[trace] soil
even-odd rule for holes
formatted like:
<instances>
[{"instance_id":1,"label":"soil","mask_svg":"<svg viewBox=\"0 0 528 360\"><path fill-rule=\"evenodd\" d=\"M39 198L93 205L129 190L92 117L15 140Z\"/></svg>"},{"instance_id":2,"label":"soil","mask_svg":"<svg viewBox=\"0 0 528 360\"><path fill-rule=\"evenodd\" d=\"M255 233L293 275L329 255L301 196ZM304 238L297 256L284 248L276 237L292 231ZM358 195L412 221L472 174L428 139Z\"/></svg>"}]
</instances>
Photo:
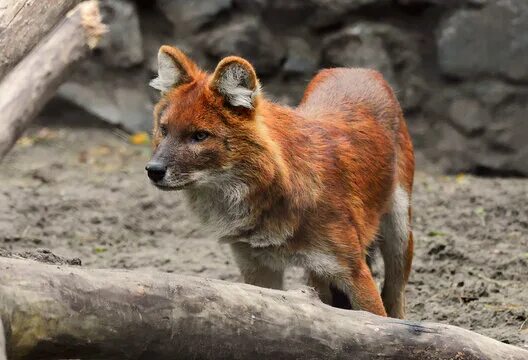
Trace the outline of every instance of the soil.
<instances>
[{"instance_id":1,"label":"soil","mask_svg":"<svg viewBox=\"0 0 528 360\"><path fill-rule=\"evenodd\" d=\"M0 175L0 249L0 254L36 258L42 261L80 264L86 267L139 269L143 271L155 270L237 281L241 280L227 245L220 245L206 233L189 212L179 193L159 191L149 185L143 168L150 154L149 145L131 145L126 135L114 129L86 128L34 129L22 139L4 161ZM407 294L408 319L441 322L460 326L511 344L528 347L528 179L480 178L466 175L446 176L433 173L434 168L423 166L416 174L414 205L415 256ZM287 272L287 288L294 288L300 284L304 274L299 268ZM382 260L375 263L375 275L380 279Z\"/></svg>"}]
</instances>

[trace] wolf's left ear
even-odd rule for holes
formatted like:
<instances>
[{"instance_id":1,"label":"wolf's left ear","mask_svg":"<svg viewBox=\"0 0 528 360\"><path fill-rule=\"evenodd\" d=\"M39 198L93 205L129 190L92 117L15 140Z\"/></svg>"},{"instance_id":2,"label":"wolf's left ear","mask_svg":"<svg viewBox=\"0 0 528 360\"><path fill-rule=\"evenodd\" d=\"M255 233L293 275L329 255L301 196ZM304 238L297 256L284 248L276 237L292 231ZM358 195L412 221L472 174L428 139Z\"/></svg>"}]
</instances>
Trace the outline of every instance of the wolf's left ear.
<instances>
[{"instance_id":1,"label":"wolf's left ear","mask_svg":"<svg viewBox=\"0 0 528 360\"><path fill-rule=\"evenodd\" d=\"M191 82L193 73L197 71L197 67L183 52L176 48L165 45L160 47L158 54L158 77L155 78L148 84L152 87L159 90L163 93L175 87L185 83Z\"/></svg>"},{"instance_id":2,"label":"wolf's left ear","mask_svg":"<svg viewBox=\"0 0 528 360\"><path fill-rule=\"evenodd\" d=\"M213 76L210 86L214 90L221 94L227 101L231 105L237 107L243 107L251 109L255 106L255 101L260 89L260 86L254 69L250 63L240 57L233 56L225 58L218 64Z\"/></svg>"}]
</instances>

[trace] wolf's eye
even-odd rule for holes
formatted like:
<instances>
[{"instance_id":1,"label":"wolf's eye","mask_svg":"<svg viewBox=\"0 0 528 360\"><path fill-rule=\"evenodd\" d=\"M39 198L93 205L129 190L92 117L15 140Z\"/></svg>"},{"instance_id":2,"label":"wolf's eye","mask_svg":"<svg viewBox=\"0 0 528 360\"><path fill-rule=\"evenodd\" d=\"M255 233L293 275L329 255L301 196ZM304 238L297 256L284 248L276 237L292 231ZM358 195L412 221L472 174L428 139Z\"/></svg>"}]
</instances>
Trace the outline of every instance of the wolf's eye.
<instances>
[{"instance_id":1,"label":"wolf's eye","mask_svg":"<svg viewBox=\"0 0 528 360\"><path fill-rule=\"evenodd\" d=\"M168 132L168 130L166 126L167 125L161 125L160 128L161 135L164 137L167 136Z\"/></svg>"},{"instance_id":2,"label":"wolf's eye","mask_svg":"<svg viewBox=\"0 0 528 360\"><path fill-rule=\"evenodd\" d=\"M209 133L208 133L204 131L195 131L191 136L192 141L196 142L200 142L204 140L209 137Z\"/></svg>"}]
</instances>

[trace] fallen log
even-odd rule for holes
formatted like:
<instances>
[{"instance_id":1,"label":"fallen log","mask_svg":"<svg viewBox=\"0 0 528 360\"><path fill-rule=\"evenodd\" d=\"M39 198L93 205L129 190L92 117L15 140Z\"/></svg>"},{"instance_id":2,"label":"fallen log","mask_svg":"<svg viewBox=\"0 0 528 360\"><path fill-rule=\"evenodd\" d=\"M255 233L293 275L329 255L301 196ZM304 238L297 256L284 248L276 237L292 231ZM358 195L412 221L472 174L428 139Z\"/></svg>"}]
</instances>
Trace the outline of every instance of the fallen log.
<instances>
[{"instance_id":1,"label":"fallen log","mask_svg":"<svg viewBox=\"0 0 528 360\"><path fill-rule=\"evenodd\" d=\"M0 321L0 360L7 360L5 349L5 338L2 321Z\"/></svg>"},{"instance_id":2,"label":"fallen log","mask_svg":"<svg viewBox=\"0 0 528 360\"><path fill-rule=\"evenodd\" d=\"M64 15L82 0L0 0L0 79L22 59L64 16Z\"/></svg>"},{"instance_id":3,"label":"fallen log","mask_svg":"<svg viewBox=\"0 0 528 360\"><path fill-rule=\"evenodd\" d=\"M68 74L73 65L89 53L89 50L95 46L104 29L100 19L97 1L87 1L80 4L67 14L61 23L19 63L3 79L0 84L0 160L6 154L26 128L37 113L54 94L59 86Z\"/></svg>"},{"instance_id":4,"label":"fallen log","mask_svg":"<svg viewBox=\"0 0 528 360\"><path fill-rule=\"evenodd\" d=\"M528 359L527 351L457 327L432 323L422 323L379 317L369 313L332 308L322 303L310 289L291 291L271 290L243 284L163 273L117 270L97 270L71 266L42 264L27 260L0 258L0 316L6 331L7 353L9 359L46 359L69 358L96 359L217 359L221 358L244 359L276 358L281 359L477 359Z\"/></svg>"}]
</instances>

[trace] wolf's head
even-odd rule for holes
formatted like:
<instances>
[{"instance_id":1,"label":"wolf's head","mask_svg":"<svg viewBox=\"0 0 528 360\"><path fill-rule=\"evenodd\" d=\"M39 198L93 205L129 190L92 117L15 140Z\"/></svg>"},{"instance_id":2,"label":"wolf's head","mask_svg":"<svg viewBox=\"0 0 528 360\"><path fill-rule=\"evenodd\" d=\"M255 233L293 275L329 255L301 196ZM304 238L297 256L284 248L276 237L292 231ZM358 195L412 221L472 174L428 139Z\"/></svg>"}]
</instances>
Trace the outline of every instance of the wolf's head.
<instances>
[{"instance_id":1,"label":"wolf's head","mask_svg":"<svg viewBox=\"0 0 528 360\"><path fill-rule=\"evenodd\" d=\"M239 57L228 57L220 61L212 75L203 71L182 52L174 47L161 46L158 56L158 77L151 81L150 85L161 91L162 97L154 109L153 154L146 167L149 178L154 185L163 190L175 190L202 185L215 185L222 181L234 178L243 178L257 167L265 173L268 165L263 157L266 149L263 126L257 121L260 97L260 86L254 69L250 63Z\"/></svg>"}]
</instances>

